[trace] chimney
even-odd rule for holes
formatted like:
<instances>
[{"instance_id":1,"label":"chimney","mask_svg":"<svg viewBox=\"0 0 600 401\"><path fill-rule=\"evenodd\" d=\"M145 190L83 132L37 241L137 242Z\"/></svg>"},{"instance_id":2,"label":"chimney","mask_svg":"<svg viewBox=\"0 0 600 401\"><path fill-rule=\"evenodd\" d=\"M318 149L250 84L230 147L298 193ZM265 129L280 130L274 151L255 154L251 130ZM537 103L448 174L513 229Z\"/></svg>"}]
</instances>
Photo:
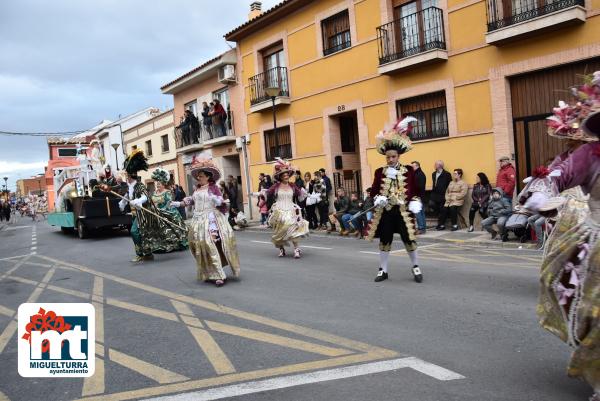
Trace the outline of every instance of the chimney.
<instances>
[{"instance_id":1,"label":"chimney","mask_svg":"<svg viewBox=\"0 0 600 401\"><path fill-rule=\"evenodd\" d=\"M255 1L250 4L250 11L248 15L248 19L251 20L255 18L261 14L262 13L261 9L262 5L262 3L258 1Z\"/></svg>"}]
</instances>

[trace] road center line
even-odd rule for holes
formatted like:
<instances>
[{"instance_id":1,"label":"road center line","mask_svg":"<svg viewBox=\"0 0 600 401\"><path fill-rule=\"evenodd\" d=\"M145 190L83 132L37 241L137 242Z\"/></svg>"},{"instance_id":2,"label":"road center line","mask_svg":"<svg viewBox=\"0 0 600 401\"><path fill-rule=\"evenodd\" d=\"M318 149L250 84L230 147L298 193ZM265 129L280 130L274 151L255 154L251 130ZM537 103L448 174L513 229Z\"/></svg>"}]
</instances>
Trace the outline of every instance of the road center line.
<instances>
[{"instance_id":1,"label":"road center line","mask_svg":"<svg viewBox=\"0 0 600 401\"><path fill-rule=\"evenodd\" d=\"M146 400L161 401L210 401L275 390L309 384L355 377L407 368L411 368L439 380L445 381L449 380L464 379L462 375L413 357L403 358L379 362L375 362L345 367L287 376L270 379L249 382L215 388L182 394L152 398Z\"/></svg>"}]
</instances>

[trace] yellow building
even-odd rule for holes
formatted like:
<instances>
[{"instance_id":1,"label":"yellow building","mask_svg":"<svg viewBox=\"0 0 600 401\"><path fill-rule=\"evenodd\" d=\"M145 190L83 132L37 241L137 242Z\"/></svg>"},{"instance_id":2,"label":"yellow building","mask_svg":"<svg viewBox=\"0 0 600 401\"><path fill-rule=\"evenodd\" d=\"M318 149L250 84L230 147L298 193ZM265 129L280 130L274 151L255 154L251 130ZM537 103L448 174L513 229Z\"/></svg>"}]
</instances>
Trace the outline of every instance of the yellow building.
<instances>
[{"instance_id":1,"label":"yellow building","mask_svg":"<svg viewBox=\"0 0 600 401\"><path fill-rule=\"evenodd\" d=\"M152 192L154 189L154 183L152 182L151 175L156 168L160 167L170 172L173 182L177 184L181 184L178 170L176 148L174 130L174 117L173 108L123 132L123 136L124 146L128 155L135 149L142 149L148 159L149 171L140 171L139 174L143 182L148 185L148 189Z\"/></svg>"},{"instance_id":2,"label":"yellow building","mask_svg":"<svg viewBox=\"0 0 600 401\"><path fill-rule=\"evenodd\" d=\"M250 136L249 152L252 187L256 189L258 173L272 173L272 159L278 156L292 159L302 172L325 168L337 184L352 189L369 187L373 171L385 161L375 150L376 134L387 124L406 114L414 115L420 123L413 133L414 149L403 158L403 163L420 160L430 188L434 160L443 159L448 169L463 168L467 183L473 184L476 173L483 171L495 182L498 158L506 154L514 159L521 180L535 167L560 151L564 144L547 136L544 119L558 100L567 96L564 89L578 81L577 74L600 69L600 0L425 0L409 1L387 0L287 0L262 13L258 2L253 3L249 20L225 35L226 39L237 43L238 65L244 85L243 100L246 117L243 128ZM268 87L279 88L275 101L277 132L273 131L272 101L267 92Z\"/></svg>"}]
</instances>

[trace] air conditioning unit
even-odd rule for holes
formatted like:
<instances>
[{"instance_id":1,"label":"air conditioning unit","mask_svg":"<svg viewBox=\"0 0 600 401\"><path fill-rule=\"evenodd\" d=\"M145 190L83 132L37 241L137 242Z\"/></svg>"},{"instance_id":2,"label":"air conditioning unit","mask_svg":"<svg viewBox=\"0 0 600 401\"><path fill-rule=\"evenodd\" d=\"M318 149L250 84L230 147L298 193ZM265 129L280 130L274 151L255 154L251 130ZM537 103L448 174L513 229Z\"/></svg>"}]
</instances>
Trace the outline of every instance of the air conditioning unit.
<instances>
[{"instance_id":1,"label":"air conditioning unit","mask_svg":"<svg viewBox=\"0 0 600 401\"><path fill-rule=\"evenodd\" d=\"M226 65L219 68L218 77L218 81L221 83L227 83L227 84L236 82L235 65Z\"/></svg>"}]
</instances>

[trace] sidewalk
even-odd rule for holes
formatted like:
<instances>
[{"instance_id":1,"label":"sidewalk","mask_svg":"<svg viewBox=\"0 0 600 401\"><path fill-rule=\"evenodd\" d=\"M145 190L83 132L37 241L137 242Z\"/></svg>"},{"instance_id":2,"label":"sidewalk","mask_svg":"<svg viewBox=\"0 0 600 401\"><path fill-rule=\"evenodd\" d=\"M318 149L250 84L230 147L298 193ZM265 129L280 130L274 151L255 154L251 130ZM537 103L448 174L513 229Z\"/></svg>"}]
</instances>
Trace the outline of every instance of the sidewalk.
<instances>
[{"instance_id":1,"label":"sidewalk","mask_svg":"<svg viewBox=\"0 0 600 401\"><path fill-rule=\"evenodd\" d=\"M522 243L517 239L511 238L507 243L500 240L492 240L489 233L482 231L475 231L470 233L464 229L452 232L449 228L443 231L436 231L434 228L427 230L426 234L417 236L417 241L422 241L428 243L447 243L499 248L509 248L536 249L536 243ZM259 222L250 222L246 230L259 231L266 231L270 229L265 227L261 227ZM311 235L316 236L335 236L339 237L339 234L328 234L322 231L315 231L311 230ZM345 238L355 240L355 237L350 236Z\"/></svg>"}]
</instances>

